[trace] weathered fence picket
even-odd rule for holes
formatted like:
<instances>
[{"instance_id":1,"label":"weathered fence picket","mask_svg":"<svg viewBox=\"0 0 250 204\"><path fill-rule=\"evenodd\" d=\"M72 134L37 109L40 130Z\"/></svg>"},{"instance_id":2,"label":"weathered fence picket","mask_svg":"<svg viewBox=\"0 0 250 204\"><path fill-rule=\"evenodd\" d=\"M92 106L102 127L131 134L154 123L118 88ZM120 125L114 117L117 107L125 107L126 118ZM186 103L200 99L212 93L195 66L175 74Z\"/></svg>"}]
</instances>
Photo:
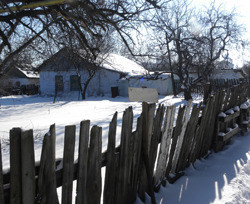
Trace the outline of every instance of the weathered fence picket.
<instances>
[{"instance_id":1,"label":"weathered fence picket","mask_svg":"<svg viewBox=\"0 0 250 204\"><path fill-rule=\"evenodd\" d=\"M49 131L44 137L40 162L39 166L35 167L33 135L32 130L23 131L19 128L13 128L10 132L10 172L4 175L2 180L1 151L0 152L0 202L16 204L27 203L59 203L56 188L62 186L62 199L61 203L66 204L72 203L73 180L77 180L76 195L76 204L99 204L103 193L103 204L129 203L135 202L137 195L144 202L146 192L150 196L152 203L156 203L154 192L167 182L173 183L190 164L203 157L212 149L217 150L241 128L249 128L250 107L246 97L247 86L243 84L230 90L218 92L207 98L205 106L196 104L192 105L190 101L187 106L179 107L175 128L174 122L176 107L172 106L167 107L166 112L164 105L160 105L155 112L156 105L143 103L143 112L137 120L136 130L133 131L133 114L132 107L127 108L123 114L120 146L116 144L117 111L114 115L109 127L108 144L107 151L102 154L102 128L95 125L90 129L90 120L80 122L78 160L74 164L74 154L76 134L76 125L65 126L63 161L56 161L64 165L56 168L55 155L55 125L51 125ZM101 170L102 166L106 166L106 172L103 191L102 186ZM233 109L234 113L221 118L218 113ZM217 136L219 131L227 131L228 127L232 129L222 137ZM240 111L238 110L240 105L243 104ZM169 173L175 173L174 177ZM189 115L192 106L192 112Z\"/></svg>"},{"instance_id":2,"label":"weathered fence picket","mask_svg":"<svg viewBox=\"0 0 250 204\"><path fill-rule=\"evenodd\" d=\"M63 162L63 170L62 189L62 204L71 204L72 202L72 197L73 181L74 163L74 159L75 139L75 134L76 126L72 125L70 126L66 126L65 129L64 145Z\"/></svg>"},{"instance_id":3,"label":"weathered fence picket","mask_svg":"<svg viewBox=\"0 0 250 204\"><path fill-rule=\"evenodd\" d=\"M21 166L21 129L19 128L14 128L10 130L10 203L13 204L21 204L22 202L22 176L21 171L22 173Z\"/></svg>"},{"instance_id":4,"label":"weathered fence picket","mask_svg":"<svg viewBox=\"0 0 250 204\"><path fill-rule=\"evenodd\" d=\"M118 161L119 161L118 154L116 154L116 138L117 118L117 112L116 112L113 117L111 122L110 123L109 127L108 142L106 157L107 163L106 161L106 166L105 183L104 188L103 203L106 204L115 204L116 192L117 175Z\"/></svg>"},{"instance_id":5,"label":"weathered fence picket","mask_svg":"<svg viewBox=\"0 0 250 204\"><path fill-rule=\"evenodd\" d=\"M4 204L5 203L4 198L3 181L3 177L2 166L2 155L1 144L1 140L0 142L0 203Z\"/></svg>"},{"instance_id":6,"label":"weathered fence picket","mask_svg":"<svg viewBox=\"0 0 250 204\"><path fill-rule=\"evenodd\" d=\"M150 173L152 174L152 178L153 177L155 162L157 155L158 144L159 144L161 136L162 131L161 130L163 120L165 109L163 105L159 105L158 109L157 110L156 115L154 119L153 126L153 131L151 139L150 149L149 153L150 171Z\"/></svg>"},{"instance_id":7,"label":"weathered fence picket","mask_svg":"<svg viewBox=\"0 0 250 204\"><path fill-rule=\"evenodd\" d=\"M170 148L170 146L173 130L173 126L176 108L175 106L169 106L168 108L167 106L167 111L166 113L164 126L163 133L160 146L160 150L157 163L156 170L154 177L154 185L157 186L165 179L165 175L167 166L167 160Z\"/></svg>"},{"instance_id":8,"label":"weathered fence picket","mask_svg":"<svg viewBox=\"0 0 250 204\"><path fill-rule=\"evenodd\" d=\"M117 198L116 203L124 203L124 204L129 202L129 197L128 195L132 187L130 177L132 163L133 153L133 143L132 132L133 116L132 107L128 107L130 108L126 109L123 115L122 128L121 135L120 150L119 167L117 187Z\"/></svg>"},{"instance_id":9,"label":"weathered fence picket","mask_svg":"<svg viewBox=\"0 0 250 204\"><path fill-rule=\"evenodd\" d=\"M183 118L181 130L179 136L178 134L178 138L174 154L173 159L172 165L171 169L172 173L177 173L176 170L181 150L181 149L183 145L184 136L186 131L187 126L190 112L192 106L192 102L193 101L189 100L187 105L185 109L185 112Z\"/></svg>"},{"instance_id":10,"label":"weathered fence picket","mask_svg":"<svg viewBox=\"0 0 250 204\"><path fill-rule=\"evenodd\" d=\"M22 203L33 204L35 203L36 190L35 175L35 162L34 149L33 130L29 130L27 131L23 131L21 134L21 158L22 166L21 164L22 170L21 169L22 174Z\"/></svg>"},{"instance_id":11,"label":"weathered fence picket","mask_svg":"<svg viewBox=\"0 0 250 204\"><path fill-rule=\"evenodd\" d=\"M136 130L133 135L134 141L133 154L134 152L132 163L131 179L132 187L131 195L131 200L134 202L136 199L138 187L139 173L141 162L141 157L142 139L142 117L140 116L137 120L137 126Z\"/></svg>"},{"instance_id":12,"label":"weathered fence picket","mask_svg":"<svg viewBox=\"0 0 250 204\"><path fill-rule=\"evenodd\" d=\"M88 158L87 183L87 203L89 204L93 204L100 203L102 187L101 168L101 161L102 141L102 128L95 125L95 126L92 127L90 135L90 141L88 154Z\"/></svg>"},{"instance_id":13,"label":"weathered fence picket","mask_svg":"<svg viewBox=\"0 0 250 204\"><path fill-rule=\"evenodd\" d=\"M39 203L43 204L52 203L57 203L58 201L57 193L56 188L56 184L55 163L55 157L54 152L55 148L54 145L55 145L54 141L55 133L54 135L55 129L55 125L51 125L49 133L47 133L44 137L42 151L41 155L39 172L38 179L38 194L36 197L36 202Z\"/></svg>"},{"instance_id":14,"label":"weathered fence picket","mask_svg":"<svg viewBox=\"0 0 250 204\"><path fill-rule=\"evenodd\" d=\"M183 117L185 110L186 106L184 106L179 108L178 114L176 122L176 125L173 132L172 140L170 150L168 161L168 162L166 170L166 176L168 180L170 180L170 176L169 175L172 168L172 165L174 154L175 151L178 138L178 137L180 134L182 126Z\"/></svg>"},{"instance_id":15,"label":"weathered fence picket","mask_svg":"<svg viewBox=\"0 0 250 204\"><path fill-rule=\"evenodd\" d=\"M187 127L184 137L183 142L183 146L182 146L178 162L176 172L179 172L184 170L189 164L188 156L189 157L191 153L191 148L193 140L193 136L194 136L198 121L201 108L201 107L196 104L196 105L193 106L192 112Z\"/></svg>"},{"instance_id":16,"label":"weathered fence picket","mask_svg":"<svg viewBox=\"0 0 250 204\"><path fill-rule=\"evenodd\" d=\"M90 121L88 120L84 121L83 120L80 124L79 144L78 169L77 182L77 186L76 193L77 191L76 200L76 204L87 204L87 199L86 201L87 195L86 191L87 185L87 173L88 153L89 133L90 125Z\"/></svg>"}]
</instances>

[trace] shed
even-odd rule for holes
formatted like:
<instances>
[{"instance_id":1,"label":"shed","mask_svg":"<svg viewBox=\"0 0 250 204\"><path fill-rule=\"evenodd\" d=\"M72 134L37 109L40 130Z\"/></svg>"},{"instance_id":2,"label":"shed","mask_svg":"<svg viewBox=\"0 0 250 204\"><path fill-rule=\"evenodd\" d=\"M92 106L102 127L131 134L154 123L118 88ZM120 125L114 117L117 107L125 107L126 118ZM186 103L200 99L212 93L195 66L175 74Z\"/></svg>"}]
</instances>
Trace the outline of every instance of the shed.
<instances>
[{"instance_id":1,"label":"shed","mask_svg":"<svg viewBox=\"0 0 250 204\"><path fill-rule=\"evenodd\" d=\"M139 75L135 76L125 77L119 80L119 92L121 96L128 96L128 87L136 87L138 88L143 87L157 89L159 94L162 95L169 95L173 94L173 89L172 85L171 74L170 73L158 72L150 72L149 74L145 76ZM179 78L175 75L174 74L174 78L176 86L180 85L179 84Z\"/></svg>"},{"instance_id":2,"label":"shed","mask_svg":"<svg viewBox=\"0 0 250 204\"><path fill-rule=\"evenodd\" d=\"M26 90L29 89L34 88L38 90L39 82L39 76L38 72L33 71L33 68L28 65L14 65L16 66L11 66L7 68L4 74L4 75L1 76L0 84L2 89L10 93L19 90L20 92L21 88L22 88Z\"/></svg>"}]
</instances>

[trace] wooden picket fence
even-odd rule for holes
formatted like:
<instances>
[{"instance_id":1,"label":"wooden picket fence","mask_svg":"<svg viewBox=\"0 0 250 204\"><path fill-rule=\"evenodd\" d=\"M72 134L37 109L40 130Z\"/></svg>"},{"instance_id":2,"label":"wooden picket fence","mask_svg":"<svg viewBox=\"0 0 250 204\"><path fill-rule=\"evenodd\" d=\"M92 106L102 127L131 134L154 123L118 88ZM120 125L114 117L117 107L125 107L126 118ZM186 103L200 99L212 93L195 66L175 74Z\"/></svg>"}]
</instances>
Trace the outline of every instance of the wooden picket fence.
<instances>
[{"instance_id":1,"label":"wooden picket fence","mask_svg":"<svg viewBox=\"0 0 250 204\"><path fill-rule=\"evenodd\" d=\"M15 204L24 203L57 203L68 204L72 203L72 196L76 196L76 204L99 204L102 198L104 204L120 203L124 204L133 203L138 196L144 202L146 198L145 193L150 195L152 203L156 203L154 193L159 190L161 185L165 186L167 182L172 183L182 175L184 170L191 164L208 154L213 147L217 151L222 148L221 137L218 133L221 129L219 118L219 113L240 105L246 101L246 85L242 84L229 90L218 92L209 98L205 106L198 104L193 105L190 100L186 106L179 106L178 115L175 123L175 114L178 109L174 106L169 106L159 105L157 109L155 104L143 103L143 112L137 120L136 130L133 130L133 112L132 107L127 108L123 114L120 145L115 147L117 122L117 113L115 113L109 127L107 152L102 153L102 128L97 126L90 127L90 120L80 122L79 145L78 161L74 161L74 153L76 133L76 126L65 126L64 152L62 161L56 161L55 156L55 125L51 125L49 131L44 137L40 162L36 166L34 158L34 151L33 130L23 131L19 128L13 128L10 132L10 171L2 175L2 158L0 154L0 203L11 203ZM101 169L106 166L104 189L102 189L102 182ZM76 195L73 195L73 180L77 180ZM57 187L62 187L62 197L58 198ZM235 123L240 120L235 119L241 114L236 117L232 117Z\"/></svg>"},{"instance_id":2,"label":"wooden picket fence","mask_svg":"<svg viewBox=\"0 0 250 204\"><path fill-rule=\"evenodd\" d=\"M214 93L221 90L225 90L233 87L243 83L247 83L250 84L248 79L240 79L242 80L236 79L211 79L209 80L210 88L210 92L212 92ZM207 90L204 90L204 84L196 84L191 87L192 94L193 93L205 93L203 92Z\"/></svg>"}]
</instances>

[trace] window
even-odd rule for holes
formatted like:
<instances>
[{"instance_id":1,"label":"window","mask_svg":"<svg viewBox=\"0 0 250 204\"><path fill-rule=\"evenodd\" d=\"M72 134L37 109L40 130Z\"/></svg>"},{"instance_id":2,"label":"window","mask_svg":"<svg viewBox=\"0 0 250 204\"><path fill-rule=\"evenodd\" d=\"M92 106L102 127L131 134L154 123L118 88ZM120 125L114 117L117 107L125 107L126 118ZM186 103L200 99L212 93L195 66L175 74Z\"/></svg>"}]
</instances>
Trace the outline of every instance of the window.
<instances>
[{"instance_id":1,"label":"window","mask_svg":"<svg viewBox=\"0 0 250 204\"><path fill-rule=\"evenodd\" d=\"M16 81L16 87L20 87L20 81Z\"/></svg>"},{"instance_id":2,"label":"window","mask_svg":"<svg viewBox=\"0 0 250 204\"><path fill-rule=\"evenodd\" d=\"M63 91L64 89L63 78L64 77L60 75L56 75L55 78L55 91L60 92L58 91Z\"/></svg>"},{"instance_id":3,"label":"window","mask_svg":"<svg viewBox=\"0 0 250 204\"><path fill-rule=\"evenodd\" d=\"M76 75L71 75L70 78L70 90L73 91L79 91L80 89L79 83L78 80L78 76Z\"/></svg>"}]
</instances>

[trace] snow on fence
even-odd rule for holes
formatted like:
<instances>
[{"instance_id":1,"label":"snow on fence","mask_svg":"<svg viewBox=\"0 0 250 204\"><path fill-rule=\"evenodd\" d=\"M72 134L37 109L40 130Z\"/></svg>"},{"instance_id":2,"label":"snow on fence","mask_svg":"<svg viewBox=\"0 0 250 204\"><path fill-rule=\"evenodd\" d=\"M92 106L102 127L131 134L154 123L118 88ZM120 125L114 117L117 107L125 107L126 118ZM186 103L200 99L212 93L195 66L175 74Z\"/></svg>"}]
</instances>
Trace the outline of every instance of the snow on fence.
<instances>
[{"instance_id":1,"label":"snow on fence","mask_svg":"<svg viewBox=\"0 0 250 204\"><path fill-rule=\"evenodd\" d=\"M73 181L77 180L76 193L76 203L100 203L103 197L103 204L118 203L133 203L138 195L142 201L145 201L145 193L150 194L152 203L156 203L154 193L159 190L161 185L166 185L166 182L173 183L184 174L183 170L198 159L207 155L211 149L218 151L231 137L243 127L243 129L249 127L249 104L246 97L246 91L247 85L243 84L226 91L220 91L209 98L205 106L194 104L190 100L186 106L179 107L175 127L174 121L176 106L165 107L160 104L156 111L156 104L145 104L144 110L137 120L136 130L132 130L133 118L133 111L131 106L124 111L122 122L122 128L120 145L115 147L117 120L117 113L115 113L109 127L108 144L107 151L102 154L102 128L97 126L90 127L90 120L82 121L80 125L79 148L78 160L74 163L74 155L76 126L65 126L65 141L63 161L55 161L55 125L51 126L49 131L44 137L40 164L35 165L34 155L33 130L23 131L19 128L13 128L10 132L10 171L3 175L0 150L0 203L50 203L58 203L59 198L63 204L72 204ZM101 167L106 167L104 183L104 189L102 189ZM57 187L62 187L62 197L58 198Z\"/></svg>"}]
</instances>

